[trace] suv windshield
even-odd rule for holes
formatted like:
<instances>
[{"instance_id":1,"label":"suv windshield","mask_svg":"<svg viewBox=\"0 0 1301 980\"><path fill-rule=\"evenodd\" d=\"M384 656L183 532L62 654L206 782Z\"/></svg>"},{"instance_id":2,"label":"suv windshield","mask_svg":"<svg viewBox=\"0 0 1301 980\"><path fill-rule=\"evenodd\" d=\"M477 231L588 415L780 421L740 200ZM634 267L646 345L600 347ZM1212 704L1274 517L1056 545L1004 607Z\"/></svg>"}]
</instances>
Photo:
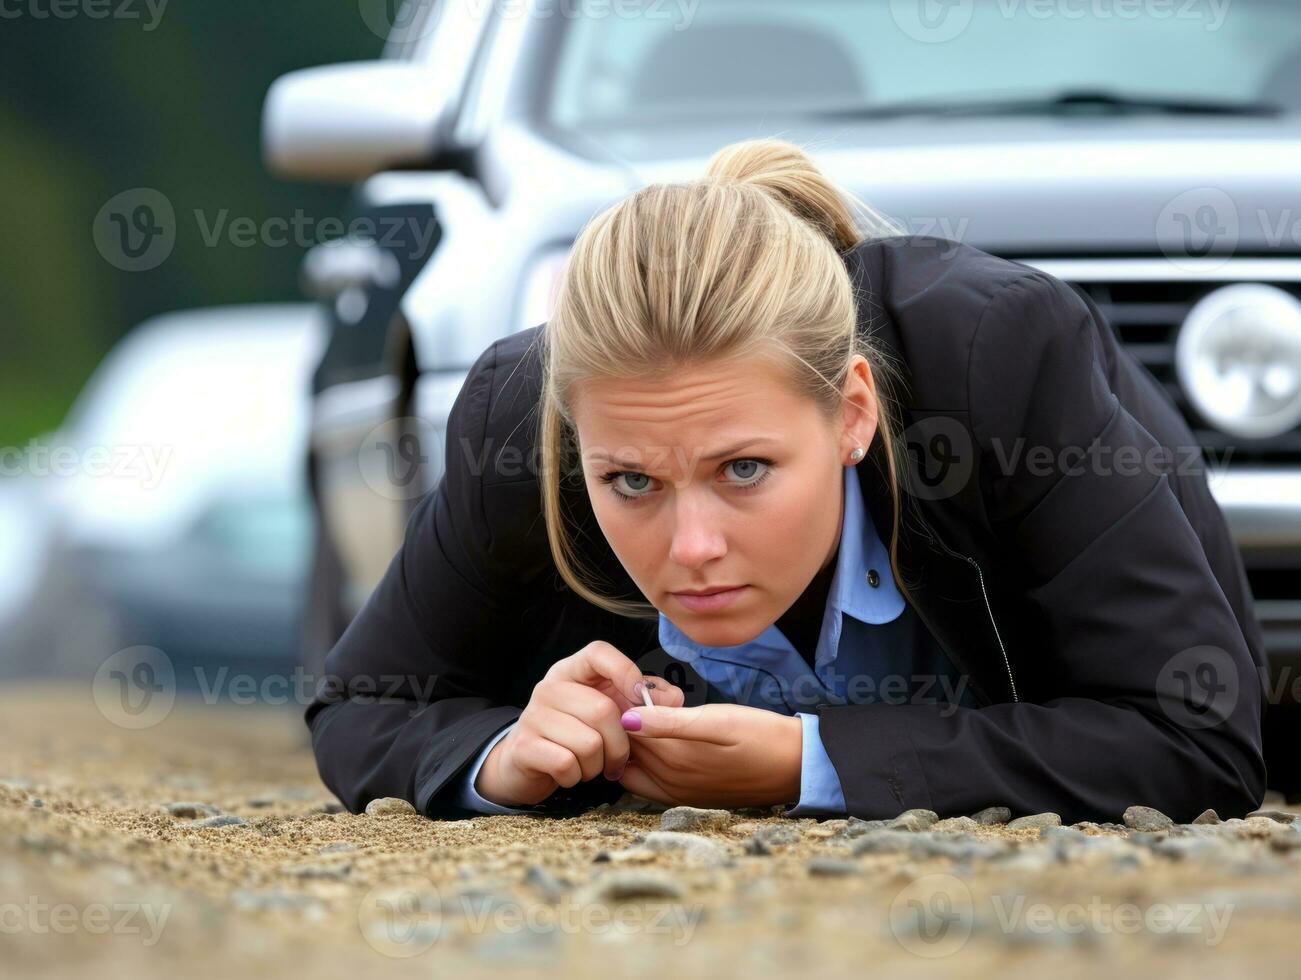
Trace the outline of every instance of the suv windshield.
<instances>
[{"instance_id":1,"label":"suv windshield","mask_svg":"<svg viewBox=\"0 0 1301 980\"><path fill-rule=\"evenodd\" d=\"M1059 113L1063 106L1089 105L1093 111L1260 111L1263 106L1301 112L1301 21L1296 0L942 0L645 0L641 3L580 0L584 15L569 21L548 106L551 123L566 128L646 123L706 116L828 112L886 117L953 107L976 114L1010 104L1014 111Z\"/></svg>"}]
</instances>

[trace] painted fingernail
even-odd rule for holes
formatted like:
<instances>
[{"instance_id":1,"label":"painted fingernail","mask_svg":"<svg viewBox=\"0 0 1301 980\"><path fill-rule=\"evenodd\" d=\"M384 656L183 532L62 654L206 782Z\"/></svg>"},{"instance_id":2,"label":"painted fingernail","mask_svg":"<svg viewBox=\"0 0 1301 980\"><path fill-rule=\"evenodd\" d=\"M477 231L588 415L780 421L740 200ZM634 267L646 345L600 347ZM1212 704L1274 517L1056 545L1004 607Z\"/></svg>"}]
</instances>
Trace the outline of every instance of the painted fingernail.
<instances>
[{"instance_id":1,"label":"painted fingernail","mask_svg":"<svg viewBox=\"0 0 1301 980\"><path fill-rule=\"evenodd\" d=\"M628 731L639 731L642 726L641 718L638 712L630 709L621 716L621 723L624 729Z\"/></svg>"}]
</instances>

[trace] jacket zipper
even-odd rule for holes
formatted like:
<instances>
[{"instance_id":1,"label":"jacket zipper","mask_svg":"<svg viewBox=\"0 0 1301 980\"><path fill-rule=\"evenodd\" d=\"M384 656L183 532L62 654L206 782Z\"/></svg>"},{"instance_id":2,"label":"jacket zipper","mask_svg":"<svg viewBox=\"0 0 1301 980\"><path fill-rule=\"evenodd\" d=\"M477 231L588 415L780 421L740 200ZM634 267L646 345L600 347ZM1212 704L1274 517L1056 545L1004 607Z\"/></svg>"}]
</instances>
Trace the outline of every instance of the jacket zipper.
<instances>
[{"instance_id":1,"label":"jacket zipper","mask_svg":"<svg viewBox=\"0 0 1301 980\"><path fill-rule=\"evenodd\" d=\"M940 545L948 554L962 559L969 563L977 572L983 598L991 624L994 630L1004 662L1013 702L1019 701L1009 660L989 601L982 570L974 558L956 552L951 549L935 535L930 535L932 541Z\"/></svg>"}]
</instances>

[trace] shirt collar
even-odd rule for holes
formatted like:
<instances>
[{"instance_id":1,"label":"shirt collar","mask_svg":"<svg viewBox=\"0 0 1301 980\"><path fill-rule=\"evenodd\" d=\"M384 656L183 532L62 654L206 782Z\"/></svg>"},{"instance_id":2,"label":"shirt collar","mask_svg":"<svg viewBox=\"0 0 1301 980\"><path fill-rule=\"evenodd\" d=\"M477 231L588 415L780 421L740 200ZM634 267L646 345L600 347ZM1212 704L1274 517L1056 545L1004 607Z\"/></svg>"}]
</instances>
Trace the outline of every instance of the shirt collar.
<instances>
[{"instance_id":1,"label":"shirt collar","mask_svg":"<svg viewBox=\"0 0 1301 980\"><path fill-rule=\"evenodd\" d=\"M893 579L887 548L878 536L870 515L865 508L859 477L855 467L842 467L844 484L843 522L836 568L828 593L827 609L845 614L867 624L882 624L894 620L904 611L905 602ZM659 616L658 638L662 647L678 659L690 661L701 655L726 657L760 650L777 654L789 650L789 643L773 623L752 640L734 646L708 647L692 640L661 612ZM868 573L876 570L880 582L874 587L868 583Z\"/></svg>"}]
</instances>

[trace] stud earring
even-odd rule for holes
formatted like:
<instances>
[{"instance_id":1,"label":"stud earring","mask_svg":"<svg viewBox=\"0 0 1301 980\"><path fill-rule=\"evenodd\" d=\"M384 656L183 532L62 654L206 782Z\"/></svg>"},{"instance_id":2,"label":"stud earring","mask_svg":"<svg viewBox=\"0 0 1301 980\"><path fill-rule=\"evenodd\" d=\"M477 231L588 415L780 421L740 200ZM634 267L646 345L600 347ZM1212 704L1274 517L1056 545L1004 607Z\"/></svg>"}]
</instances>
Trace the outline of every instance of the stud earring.
<instances>
[{"instance_id":1,"label":"stud earring","mask_svg":"<svg viewBox=\"0 0 1301 980\"><path fill-rule=\"evenodd\" d=\"M855 448L850 455L852 460L856 462L862 459L865 450L860 446Z\"/></svg>"}]
</instances>

